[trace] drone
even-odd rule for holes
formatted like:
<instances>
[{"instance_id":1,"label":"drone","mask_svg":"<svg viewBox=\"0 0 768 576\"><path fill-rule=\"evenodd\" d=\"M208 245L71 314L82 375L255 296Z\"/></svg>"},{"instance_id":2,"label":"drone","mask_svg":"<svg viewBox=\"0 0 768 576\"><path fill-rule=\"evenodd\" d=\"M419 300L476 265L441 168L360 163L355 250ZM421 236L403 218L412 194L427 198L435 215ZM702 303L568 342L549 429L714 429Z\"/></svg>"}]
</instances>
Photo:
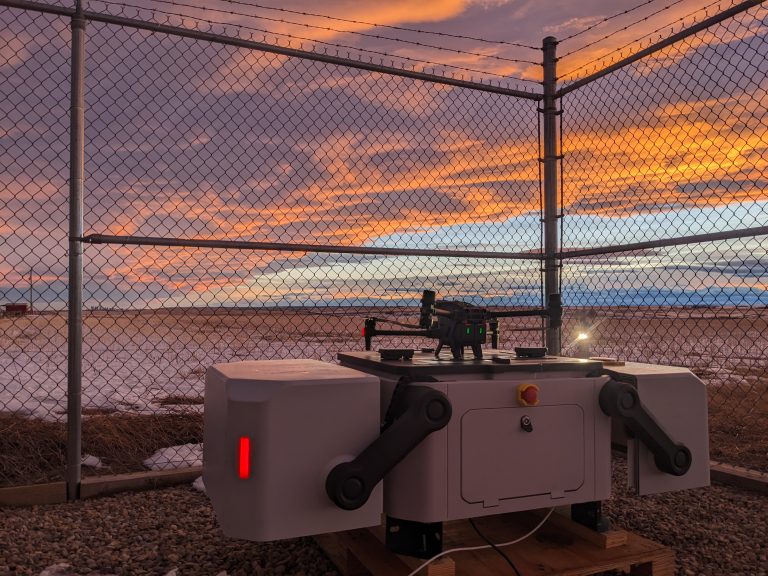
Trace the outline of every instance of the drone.
<instances>
[{"instance_id":1,"label":"drone","mask_svg":"<svg viewBox=\"0 0 768 576\"><path fill-rule=\"evenodd\" d=\"M475 359L483 359L482 345L486 343L490 333L492 349L498 348L499 334L499 318L520 317L549 317L551 327L560 327L562 312L560 294L550 294L547 308L542 308L508 311L494 311L461 301L445 300L437 300L435 291L424 289L421 300L419 325L402 324L394 321L370 317L365 320L362 333L365 339L365 349L370 352L373 338L379 336L420 336L439 340L433 354L438 358L443 347L449 347L454 360L463 360L465 348L470 348ZM382 359L390 355L392 360L407 356L412 351L382 349ZM522 349L522 354L532 357L542 357L547 353L545 348ZM378 322L385 322L402 326L409 329L378 329Z\"/></svg>"}]
</instances>

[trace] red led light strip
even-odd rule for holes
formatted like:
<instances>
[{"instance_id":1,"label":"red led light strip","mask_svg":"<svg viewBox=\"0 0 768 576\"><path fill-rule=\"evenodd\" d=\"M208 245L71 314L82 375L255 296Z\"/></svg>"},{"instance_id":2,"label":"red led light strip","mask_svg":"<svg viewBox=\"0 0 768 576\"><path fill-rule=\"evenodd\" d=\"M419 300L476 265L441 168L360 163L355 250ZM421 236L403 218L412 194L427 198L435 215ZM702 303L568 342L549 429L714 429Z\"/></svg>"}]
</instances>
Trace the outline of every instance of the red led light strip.
<instances>
[{"instance_id":1,"label":"red led light strip","mask_svg":"<svg viewBox=\"0 0 768 576\"><path fill-rule=\"evenodd\" d=\"M238 464L238 475L240 479L248 479L250 476L250 438L246 437L240 437L239 441Z\"/></svg>"}]
</instances>

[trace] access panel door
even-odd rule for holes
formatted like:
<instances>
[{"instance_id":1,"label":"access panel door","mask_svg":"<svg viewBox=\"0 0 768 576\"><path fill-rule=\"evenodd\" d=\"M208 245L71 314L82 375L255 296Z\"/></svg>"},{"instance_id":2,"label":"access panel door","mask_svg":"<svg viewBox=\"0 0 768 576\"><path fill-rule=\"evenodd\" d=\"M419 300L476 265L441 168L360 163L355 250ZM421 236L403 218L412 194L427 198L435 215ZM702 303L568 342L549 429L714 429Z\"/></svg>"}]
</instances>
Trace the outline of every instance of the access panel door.
<instances>
[{"instance_id":1,"label":"access panel door","mask_svg":"<svg viewBox=\"0 0 768 576\"><path fill-rule=\"evenodd\" d=\"M469 410L461 417L461 493L463 500L469 503L482 503L486 506L495 506L505 500L551 493L553 498L564 497L566 492L578 490L584 483L585 466L584 431L584 413L580 406L573 404L529 407L509 407Z\"/></svg>"}]
</instances>

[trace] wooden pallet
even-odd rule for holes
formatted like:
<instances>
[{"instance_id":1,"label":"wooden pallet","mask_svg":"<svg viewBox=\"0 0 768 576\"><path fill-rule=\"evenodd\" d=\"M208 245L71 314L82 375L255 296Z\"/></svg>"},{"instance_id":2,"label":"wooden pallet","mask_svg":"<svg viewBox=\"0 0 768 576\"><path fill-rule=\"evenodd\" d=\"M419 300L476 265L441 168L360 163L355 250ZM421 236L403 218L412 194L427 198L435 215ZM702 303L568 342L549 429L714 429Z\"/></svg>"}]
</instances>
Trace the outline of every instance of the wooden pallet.
<instances>
[{"instance_id":1,"label":"wooden pallet","mask_svg":"<svg viewBox=\"0 0 768 576\"><path fill-rule=\"evenodd\" d=\"M502 548L524 576L587 576L615 570L637 576L673 576L675 572L674 552L659 544L625 531L612 531L604 535L599 535L561 516L555 514L538 532L521 543ZM317 536L315 539L332 560L343 576L406 576L424 561L388 552L384 545L384 527L378 527ZM418 576L472 576L513 574L511 568L492 548L470 552L458 552L439 559L420 572ZM527 512L475 519L476 526L493 542L506 542L525 534L540 521L541 516L534 512ZM444 549L485 544L466 520L446 523L444 527Z\"/></svg>"}]
</instances>

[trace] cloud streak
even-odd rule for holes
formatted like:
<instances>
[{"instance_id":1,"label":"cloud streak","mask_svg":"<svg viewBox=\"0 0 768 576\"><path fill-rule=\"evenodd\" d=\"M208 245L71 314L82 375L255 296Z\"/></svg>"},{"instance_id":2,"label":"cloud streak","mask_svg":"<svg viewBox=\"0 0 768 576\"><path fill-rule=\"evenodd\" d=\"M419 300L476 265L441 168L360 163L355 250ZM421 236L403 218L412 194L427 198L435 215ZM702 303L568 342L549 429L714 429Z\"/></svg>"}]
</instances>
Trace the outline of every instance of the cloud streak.
<instances>
[{"instance_id":1,"label":"cloud streak","mask_svg":"<svg viewBox=\"0 0 768 576\"><path fill-rule=\"evenodd\" d=\"M336 66L93 23L88 27L86 229L90 233L402 247L481 247L492 250L538 250L539 150L536 103ZM670 214L650 232L670 235L692 228L685 210L750 202L759 207L749 222L764 223L767 174L765 27L760 23L746 36L705 33L681 46L612 75L569 96L564 100L565 208L570 218L599 217L600 225L582 229L579 245L629 241L633 219L656 213ZM67 180L67 58L65 21L46 17L4 29L0 42L3 112L0 116L0 234L3 238L0 292L17 295L30 270L41 279L40 292L53 290L65 273ZM315 273L329 282L324 298L348 292L331 277L348 269L367 274L372 266L391 275L393 262L315 260L306 255L227 253L114 246L87 248L91 301L120 306L249 301L256 293L307 295L313 280L289 288L309 259ZM486 19L490 35L514 11L530 13L531 3L472 3L446 1L429 17L406 11L406 2L383 6L380 13L348 12L349 17L395 23ZM734 211L722 210L709 214L716 230L742 226ZM413 285L423 281L417 261L400 262ZM23 35L36 28L49 42L26 43ZM431 268L432 277L448 283L461 281ZM496 291L521 283L511 276ZM473 47L502 55L499 48ZM563 21L570 29L586 23Z\"/></svg>"}]
</instances>

